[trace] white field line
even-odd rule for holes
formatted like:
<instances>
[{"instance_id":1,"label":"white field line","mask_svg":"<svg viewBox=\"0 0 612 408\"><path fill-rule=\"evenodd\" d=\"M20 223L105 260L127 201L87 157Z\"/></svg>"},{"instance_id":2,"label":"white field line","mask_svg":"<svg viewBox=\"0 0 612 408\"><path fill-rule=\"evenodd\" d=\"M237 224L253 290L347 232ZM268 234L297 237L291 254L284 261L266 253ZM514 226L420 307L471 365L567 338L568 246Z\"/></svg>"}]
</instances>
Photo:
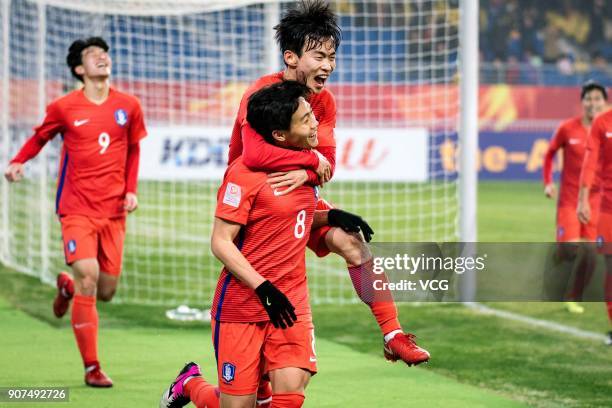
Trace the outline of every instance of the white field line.
<instances>
[{"instance_id":1,"label":"white field line","mask_svg":"<svg viewBox=\"0 0 612 408\"><path fill-rule=\"evenodd\" d=\"M485 314L492 315L511 320L517 321L538 327L544 328L548 330L555 331L581 338L595 340L604 342L605 338L605 335L598 333L580 329L554 322L530 317L507 311L492 308L476 302L465 303L465 306L480 313Z\"/></svg>"}]
</instances>

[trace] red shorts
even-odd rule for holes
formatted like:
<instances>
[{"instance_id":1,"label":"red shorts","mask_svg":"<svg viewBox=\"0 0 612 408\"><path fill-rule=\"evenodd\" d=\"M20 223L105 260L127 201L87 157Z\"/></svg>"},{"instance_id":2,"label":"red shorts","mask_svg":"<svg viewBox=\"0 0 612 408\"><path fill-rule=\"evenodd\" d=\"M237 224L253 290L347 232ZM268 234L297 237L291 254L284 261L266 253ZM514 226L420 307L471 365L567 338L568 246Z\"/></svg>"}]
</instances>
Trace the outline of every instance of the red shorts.
<instances>
[{"instance_id":1,"label":"red shorts","mask_svg":"<svg viewBox=\"0 0 612 408\"><path fill-rule=\"evenodd\" d=\"M101 271L114 276L119 276L121 272L122 257L125 234L125 217L111 218L96 218L79 215L68 215L60 217L66 264L70 265L74 262L82 259L97 258Z\"/></svg>"},{"instance_id":2,"label":"red shorts","mask_svg":"<svg viewBox=\"0 0 612 408\"><path fill-rule=\"evenodd\" d=\"M599 197L590 199L591 213L591 217L588 224L583 224L578 220L576 207L569 206L559 207L557 210L557 242L568 242L583 239L590 242L595 242L597 235L597 229L599 217Z\"/></svg>"},{"instance_id":3,"label":"red shorts","mask_svg":"<svg viewBox=\"0 0 612 408\"><path fill-rule=\"evenodd\" d=\"M607 255L612 255L612 213L602 212L599 215L599 220L597 232L597 236L596 240L599 253Z\"/></svg>"},{"instance_id":4,"label":"red shorts","mask_svg":"<svg viewBox=\"0 0 612 408\"><path fill-rule=\"evenodd\" d=\"M311 231L309 239L307 246L319 257L324 257L330 253L330 251L326 243L325 238L327 233L332 227L326 225ZM315 210L326 210L334 208L332 205L325 200L319 197Z\"/></svg>"},{"instance_id":5,"label":"red shorts","mask_svg":"<svg viewBox=\"0 0 612 408\"><path fill-rule=\"evenodd\" d=\"M222 393L233 395L247 395L256 393L261 377L276 369L291 367L301 368L310 371L313 375L317 372L316 361L314 327L310 316L299 316L293 326L286 329L276 329L270 322L248 323L218 322L212 318L212 336L217 360L218 382L219 388Z\"/></svg>"}]
</instances>

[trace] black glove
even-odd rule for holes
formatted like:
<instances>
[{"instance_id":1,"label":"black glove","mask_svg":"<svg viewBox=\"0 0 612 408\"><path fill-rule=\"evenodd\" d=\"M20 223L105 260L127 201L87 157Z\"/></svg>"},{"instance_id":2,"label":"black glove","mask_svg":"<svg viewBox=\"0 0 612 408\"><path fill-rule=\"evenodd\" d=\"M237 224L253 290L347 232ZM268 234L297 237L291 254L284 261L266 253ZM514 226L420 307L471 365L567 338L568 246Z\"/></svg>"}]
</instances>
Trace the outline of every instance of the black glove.
<instances>
[{"instance_id":1,"label":"black glove","mask_svg":"<svg viewBox=\"0 0 612 408\"><path fill-rule=\"evenodd\" d=\"M294 312L295 308L290 302L288 298L268 280L267 280L254 289L267 313L274 327L284 329L293 326L293 322L297 320L297 318Z\"/></svg>"},{"instance_id":2,"label":"black glove","mask_svg":"<svg viewBox=\"0 0 612 408\"><path fill-rule=\"evenodd\" d=\"M329 225L341 228L346 232L357 233L362 232L366 242L370 242L374 232L366 221L359 216L339 209L330 209L328 213L328 221Z\"/></svg>"}]
</instances>

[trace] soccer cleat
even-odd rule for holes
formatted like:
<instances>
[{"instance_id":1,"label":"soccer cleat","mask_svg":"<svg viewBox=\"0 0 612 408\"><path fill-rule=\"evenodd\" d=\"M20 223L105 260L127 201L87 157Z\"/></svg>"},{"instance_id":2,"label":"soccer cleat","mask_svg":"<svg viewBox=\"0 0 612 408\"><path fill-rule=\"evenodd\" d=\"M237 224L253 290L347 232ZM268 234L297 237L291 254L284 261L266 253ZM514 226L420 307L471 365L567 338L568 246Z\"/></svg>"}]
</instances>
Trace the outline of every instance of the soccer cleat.
<instances>
[{"instance_id":1,"label":"soccer cleat","mask_svg":"<svg viewBox=\"0 0 612 408\"><path fill-rule=\"evenodd\" d=\"M100 388L106 388L114 386L111 378L106 375L99 367L95 367L95 368L91 370L86 372L85 377L85 382L88 386Z\"/></svg>"},{"instance_id":2,"label":"soccer cleat","mask_svg":"<svg viewBox=\"0 0 612 408\"><path fill-rule=\"evenodd\" d=\"M272 390L271 386L270 381L261 379L257 392L256 407L259 408L270 408L272 401Z\"/></svg>"},{"instance_id":3,"label":"soccer cleat","mask_svg":"<svg viewBox=\"0 0 612 408\"><path fill-rule=\"evenodd\" d=\"M384 355L387 360L394 362L400 360L404 361L408 366L416 365L429 361L430 356L429 352L417 345L414 340L415 336L412 334L398 333L390 340L384 344Z\"/></svg>"},{"instance_id":4,"label":"soccer cleat","mask_svg":"<svg viewBox=\"0 0 612 408\"><path fill-rule=\"evenodd\" d=\"M608 346L612 346L612 331L611 331L607 333L606 336L604 343L604 344Z\"/></svg>"},{"instance_id":5,"label":"soccer cleat","mask_svg":"<svg viewBox=\"0 0 612 408\"><path fill-rule=\"evenodd\" d=\"M71 300L74 294L74 281L68 273L64 272L60 272L60 273L57 277L57 281L56 285L58 290L58 292L54 300L53 307L53 311L55 316L59 318L63 317L68 309Z\"/></svg>"},{"instance_id":6,"label":"soccer cleat","mask_svg":"<svg viewBox=\"0 0 612 408\"><path fill-rule=\"evenodd\" d=\"M564 302L566 310L571 313L576 314L580 314L584 313L584 307L579 304L578 302L571 301L567 301L565 302Z\"/></svg>"},{"instance_id":7,"label":"soccer cleat","mask_svg":"<svg viewBox=\"0 0 612 408\"><path fill-rule=\"evenodd\" d=\"M189 397L184 395L184 381L192 377L201 376L199 367L195 362L190 362L185 365L171 385L163 393L160 400L160 408L176 408L183 407L189 403L190 401Z\"/></svg>"}]
</instances>

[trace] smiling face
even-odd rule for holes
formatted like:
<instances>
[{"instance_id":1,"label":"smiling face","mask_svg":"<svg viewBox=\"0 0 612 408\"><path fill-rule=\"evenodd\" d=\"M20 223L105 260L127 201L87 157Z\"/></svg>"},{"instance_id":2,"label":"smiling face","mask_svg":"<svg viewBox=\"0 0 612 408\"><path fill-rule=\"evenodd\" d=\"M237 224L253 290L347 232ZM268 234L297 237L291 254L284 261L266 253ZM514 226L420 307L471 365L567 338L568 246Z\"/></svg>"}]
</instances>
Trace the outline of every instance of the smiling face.
<instances>
[{"instance_id":1,"label":"smiling face","mask_svg":"<svg viewBox=\"0 0 612 408\"><path fill-rule=\"evenodd\" d=\"M274 130L273 136L279 146L297 149L311 149L318 146L318 139L317 134L318 122L315 117L310 104L302 97L300 97L298 107L291 117L291 122L289 130L285 131Z\"/></svg>"},{"instance_id":2,"label":"smiling face","mask_svg":"<svg viewBox=\"0 0 612 408\"><path fill-rule=\"evenodd\" d=\"M600 113L605 109L606 105L606 101L602 92L598 89L593 89L587 92L582 100L583 113L588 119L592 121L596 115Z\"/></svg>"},{"instance_id":3,"label":"smiling face","mask_svg":"<svg viewBox=\"0 0 612 408\"><path fill-rule=\"evenodd\" d=\"M336 66L336 52L333 40L331 38L319 43L315 43L313 48L309 41L305 42L301 56L298 56L295 52L288 50L284 52L284 57L289 73L288 79L294 79L308 86L311 91L315 93L320 93L324 88L326 83Z\"/></svg>"},{"instance_id":4,"label":"smiling face","mask_svg":"<svg viewBox=\"0 0 612 408\"><path fill-rule=\"evenodd\" d=\"M111 59L108 53L98 46L91 46L84 49L81 54L81 58L82 62L81 65L76 67L76 72L84 77L91 79L105 79L109 77L111 73L112 63Z\"/></svg>"}]
</instances>

